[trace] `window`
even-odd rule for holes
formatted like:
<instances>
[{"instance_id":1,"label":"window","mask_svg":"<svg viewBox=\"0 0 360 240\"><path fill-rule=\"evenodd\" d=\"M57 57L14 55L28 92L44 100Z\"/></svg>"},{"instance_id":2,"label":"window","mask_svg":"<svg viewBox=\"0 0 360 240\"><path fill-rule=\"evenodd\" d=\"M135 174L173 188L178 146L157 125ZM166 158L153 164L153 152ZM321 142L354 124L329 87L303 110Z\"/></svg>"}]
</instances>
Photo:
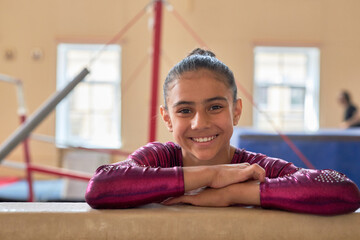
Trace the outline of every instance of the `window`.
<instances>
[{"instance_id":1,"label":"window","mask_svg":"<svg viewBox=\"0 0 360 240\"><path fill-rule=\"evenodd\" d=\"M120 148L121 144L120 131L120 110L121 105L120 86L120 58L121 50L119 45L109 45L101 53L91 66L89 75L75 87L73 91L58 105L56 113L56 140L57 146L63 147L68 146L95 148ZM103 46L102 44L58 44L57 81L57 88L61 89L77 75L89 62L91 58L95 56Z\"/></svg>"},{"instance_id":2,"label":"window","mask_svg":"<svg viewBox=\"0 0 360 240\"><path fill-rule=\"evenodd\" d=\"M260 112L254 109L254 127L264 130L273 130L271 124L266 118L267 115L277 127L282 130L297 131L313 131L318 129L319 125L318 115L319 97L319 49L310 47L255 47L254 52L254 95L259 107Z\"/></svg>"}]
</instances>

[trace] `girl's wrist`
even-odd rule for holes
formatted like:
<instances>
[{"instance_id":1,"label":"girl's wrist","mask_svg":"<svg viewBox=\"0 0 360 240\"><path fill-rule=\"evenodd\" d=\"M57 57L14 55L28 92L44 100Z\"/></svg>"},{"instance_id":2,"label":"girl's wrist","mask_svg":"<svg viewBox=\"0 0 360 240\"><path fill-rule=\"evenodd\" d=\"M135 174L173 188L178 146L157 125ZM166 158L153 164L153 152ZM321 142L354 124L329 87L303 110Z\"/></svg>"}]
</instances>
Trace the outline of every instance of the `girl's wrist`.
<instances>
[{"instance_id":1,"label":"girl's wrist","mask_svg":"<svg viewBox=\"0 0 360 240\"><path fill-rule=\"evenodd\" d=\"M198 166L194 167L183 167L184 177L185 192L186 192L203 187L209 187L212 183L213 179L216 174L216 168L213 166Z\"/></svg>"},{"instance_id":2,"label":"girl's wrist","mask_svg":"<svg viewBox=\"0 0 360 240\"><path fill-rule=\"evenodd\" d=\"M260 205L260 182L258 181L249 181L247 182L234 184L227 187L226 188L227 191L224 193L227 195L228 199L230 205L238 204L253 205Z\"/></svg>"}]
</instances>

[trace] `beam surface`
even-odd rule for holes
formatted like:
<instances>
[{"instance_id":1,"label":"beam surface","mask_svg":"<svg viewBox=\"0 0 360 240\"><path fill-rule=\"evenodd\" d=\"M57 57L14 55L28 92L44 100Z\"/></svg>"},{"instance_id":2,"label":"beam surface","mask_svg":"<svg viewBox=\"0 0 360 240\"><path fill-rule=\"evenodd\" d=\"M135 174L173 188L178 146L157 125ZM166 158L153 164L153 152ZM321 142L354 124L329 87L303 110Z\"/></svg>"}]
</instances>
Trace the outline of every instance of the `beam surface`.
<instances>
[{"instance_id":1,"label":"beam surface","mask_svg":"<svg viewBox=\"0 0 360 240\"><path fill-rule=\"evenodd\" d=\"M278 239L328 239L359 239L360 233L360 210L354 213L336 216L321 216L291 213L288 212L255 208L235 207L219 208L197 207L185 205L169 206L164 206L157 204L146 205L139 208L116 210L93 210L85 203L0 203L0 240L12 239L129 239L133 240L140 239L229 239Z\"/></svg>"}]
</instances>

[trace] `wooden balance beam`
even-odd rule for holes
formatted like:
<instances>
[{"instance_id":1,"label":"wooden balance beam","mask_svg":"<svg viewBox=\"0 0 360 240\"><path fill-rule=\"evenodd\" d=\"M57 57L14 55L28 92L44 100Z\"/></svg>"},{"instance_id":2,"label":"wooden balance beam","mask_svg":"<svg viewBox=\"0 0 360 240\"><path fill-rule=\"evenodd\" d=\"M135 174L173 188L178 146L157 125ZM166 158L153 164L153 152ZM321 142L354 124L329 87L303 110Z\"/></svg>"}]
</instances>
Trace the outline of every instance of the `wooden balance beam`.
<instances>
[{"instance_id":1,"label":"wooden balance beam","mask_svg":"<svg viewBox=\"0 0 360 240\"><path fill-rule=\"evenodd\" d=\"M140 239L184 239L188 240L195 239L249 239L253 240L276 239L302 239L337 239L360 239L360 209L354 213L336 216L322 216L292 213L281 211L239 207L215 208L187 206L188 205L166 206L151 204L139 208L116 210L93 210L85 203L0 203L0 240L15 239L77 239L129 239L133 240Z\"/></svg>"}]
</instances>

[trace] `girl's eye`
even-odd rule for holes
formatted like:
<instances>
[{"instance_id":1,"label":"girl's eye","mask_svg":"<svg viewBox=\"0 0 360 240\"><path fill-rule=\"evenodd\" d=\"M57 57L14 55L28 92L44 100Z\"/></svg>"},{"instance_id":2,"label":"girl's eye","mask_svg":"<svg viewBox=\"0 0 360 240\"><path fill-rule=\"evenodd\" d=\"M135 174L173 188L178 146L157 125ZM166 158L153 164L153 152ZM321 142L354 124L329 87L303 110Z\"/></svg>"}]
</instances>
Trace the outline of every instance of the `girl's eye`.
<instances>
[{"instance_id":1,"label":"girl's eye","mask_svg":"<svg viewBox=\"0 0 360 240\"><path fill-rule=\"evenodd\" d=\"M187 114L191 113L191 110L189 109L180 109L178 112L178 113L183 114Z\"/></svg>"},{"instance_id":2,"label":"girl's eye","mask_svg":"<svg viewBox=\"0 0 360 240\"><path fill-rule=\"evenodd\" d=\"M223 107L219 105L214 105L210 107L210 111L214 111L222 109Z\"/></svg>"}]
</instances>

